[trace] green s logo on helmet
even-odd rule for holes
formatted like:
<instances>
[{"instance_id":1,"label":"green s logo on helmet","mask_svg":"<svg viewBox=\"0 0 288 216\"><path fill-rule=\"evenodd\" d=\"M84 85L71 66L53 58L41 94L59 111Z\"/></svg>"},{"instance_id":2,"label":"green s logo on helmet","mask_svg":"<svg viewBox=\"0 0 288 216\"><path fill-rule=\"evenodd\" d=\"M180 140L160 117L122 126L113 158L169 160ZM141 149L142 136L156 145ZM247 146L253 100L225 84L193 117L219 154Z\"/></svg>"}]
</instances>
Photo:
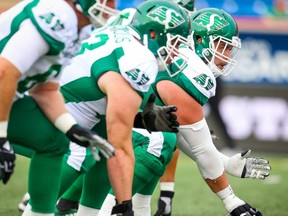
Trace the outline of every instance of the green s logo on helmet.
<instances>
[{"instance_id":1,"label":"green s logo on helmet","mask_svg":"<svg viewBox=\"0 0 288 216\"><path fill-rule=\"evenodd\" d=\"M160 24L164 25L166 29L173 28L174 28L180 25L185 22L184 18L178 13L174 10L168 8L164 6L156 8L155 9L151 11L146 15L149 17L153 20L160 23Z\"/></svg>"},{"instance_id":2,"label":"green s logo on helmet","mask_svg":"<svg viewBox=\"0 0 288 216\"><path fill-rule=\"evenodd\" d=\"M222 16L217 15L219 14L214 14L210 12L205 12L197 17L194 21L194 23L196 23L200 26L207 29L208 33L210 31L218 31L229 25L228 21Z\"/></svg>"}]
</instances>

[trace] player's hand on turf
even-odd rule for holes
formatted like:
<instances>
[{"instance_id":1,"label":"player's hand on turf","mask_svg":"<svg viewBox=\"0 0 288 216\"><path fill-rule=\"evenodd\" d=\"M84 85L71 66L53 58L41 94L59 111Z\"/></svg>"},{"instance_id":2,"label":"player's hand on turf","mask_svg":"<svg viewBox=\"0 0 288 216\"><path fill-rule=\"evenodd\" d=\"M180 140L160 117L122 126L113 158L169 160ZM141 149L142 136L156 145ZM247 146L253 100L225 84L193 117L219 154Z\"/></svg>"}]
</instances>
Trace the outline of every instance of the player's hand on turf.
<instances>
[{"instance_id":1,"label":"player's hand on turf","mask_svg":"<svg viewBox=\"0 0 288 216\"><path fill-rule=\"evenodd\" d=\"M262 213L258 210L257 209L252 207L247 203L244 203L246 204L240 206L236 208L231 212L229 212L231 213L227 215L229 216L262 216Z\"/></svg>"},{"instance_id":2,"label":"player's hand on turf","mask_svg":"<svg viewBox=\"0 0 288 216\"><path fill-rule=\"evenodd\" d=\"M76 124L75 124L68 130L66 134L70 140L82 146L91 148L93 154L95 159L99 162L100 158L96 150L94 149L96 148L102 153L104 157L108 159L114 156L115 152L115 150L113 146L105 139L99 136L95 133Z\"/></svg>"},{"instance_id":3,"label":"player's hand on turf","mask_svg":"<svg viewBox=\"0 0 288 216\"><path fill-rule=\"evenodd\" d=\"M270 175L269 170L270 172L271 168L269 165L269 161L263 158L249 156L251 152L251 150L247 150L247 151L240 153L237 154L231 157L230 158L226 167L226 172L231 175L238 177L244 178L263 179L264 179Z\"/></svg>"},{"instance_id":4,"label":"player's hand on turf","mask_svg":"<svg viewBox=\"0 0 288 216\"><path fill-rule=\"evenodd\" d=\"M13 149L7 138L1 137L0 140L0 167L1 171L0 175L0 179L2 179L3 183L6 184L10 178L14 170L16 157Z\"/></svg>"},{"instance_id":5,"label":"player's hand on turf","mask_svg":"<svg viewBox=\"0 0 288 216\"><path fill-rule=\"evenodd\" d=\"M177 116L173 113L177 110L176 106L157 106L155 103L156 96L155 94L151 94L143 110L142 114L142 118L144 122L146 129L150 131L159 131L174 132L178 132L179 123L177 120Z\"/></svg>"}]
</instances>

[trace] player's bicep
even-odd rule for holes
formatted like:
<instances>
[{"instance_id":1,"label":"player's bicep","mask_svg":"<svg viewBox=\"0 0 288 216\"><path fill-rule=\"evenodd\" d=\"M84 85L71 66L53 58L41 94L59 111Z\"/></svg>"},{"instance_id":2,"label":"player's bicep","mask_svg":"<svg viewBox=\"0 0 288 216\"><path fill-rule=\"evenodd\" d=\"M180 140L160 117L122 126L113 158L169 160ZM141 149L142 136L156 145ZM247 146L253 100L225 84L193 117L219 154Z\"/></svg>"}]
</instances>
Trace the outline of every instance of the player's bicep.
<instances>
[{"instance_id":1,"label":"player's bicep","mask_svg":"<svg viewBox=\"0 0 288 216\"><path fill-rule=\"evenodd\" d=\"M156 87L159 95L164 103L166 104L164 105L176 105L177 109L176 113L177 117L178 122L179 121L180 125L187 125L192 124L201 120L204 116L203 107L192 97L188 94L180 87L171 81L165 80L158 82Z\"/></svg>"}]
</instances>

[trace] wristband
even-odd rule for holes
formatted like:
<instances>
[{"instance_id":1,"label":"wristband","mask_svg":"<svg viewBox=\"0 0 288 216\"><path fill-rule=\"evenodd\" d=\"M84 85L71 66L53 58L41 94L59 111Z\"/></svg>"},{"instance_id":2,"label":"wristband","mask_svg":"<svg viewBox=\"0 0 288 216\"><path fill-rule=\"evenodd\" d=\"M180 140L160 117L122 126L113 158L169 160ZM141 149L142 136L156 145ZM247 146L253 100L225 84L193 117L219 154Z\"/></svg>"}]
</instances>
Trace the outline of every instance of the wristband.
<instances>
[{"instance_id":1,"label":"wristband","mask_svg":"<svg viewBox=\"0 0 288 216\"><path fill-rule=\"evenodd\" d=\"M74 118L71 114L67 113L63 113L65 114L60 115L56 120L54 124L56 128L57 128L61 131L66 134L69 129L74 125L77 124L76 120Z\"/></svg>"},{"instance_id":2,"label":"wristband","mask_svg":"<svg viewBox=\"0 0 288 216\"><path fill-rule=\"evenodd\" d=\"M5 137L6 139L7 136L8 122L9 121L0 121L0 137Z\"/></svg>"}]
</instances>

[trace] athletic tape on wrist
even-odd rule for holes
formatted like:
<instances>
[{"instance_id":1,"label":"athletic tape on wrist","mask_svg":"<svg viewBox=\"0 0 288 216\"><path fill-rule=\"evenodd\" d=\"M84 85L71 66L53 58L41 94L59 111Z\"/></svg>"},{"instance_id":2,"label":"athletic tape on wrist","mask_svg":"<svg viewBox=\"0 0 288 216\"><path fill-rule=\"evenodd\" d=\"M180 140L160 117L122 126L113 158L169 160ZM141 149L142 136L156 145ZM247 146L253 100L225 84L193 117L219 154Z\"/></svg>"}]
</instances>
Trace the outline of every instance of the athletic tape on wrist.
<instances>
[{"instance_id":1,"label":"athletic tape on wrist","mask_svg":"<svg viewBox=\"0 0 288 216\"><path fill-rule=\"evenodd\" d=\"M73 125L77 124L76 120L74 118L71 114L67 113L63 113L65 114L60 115L56 120L54 124L56 128L57 128L61 131L65 133L67 133L67 132Z\"/></svg>"},{"instance_id":2,"label":"athletic tape on wrist","mask_svg":"<svg viewBox=\"0 0 288 216\"><path fill-rule=\"evenodd\" d=\"M8 125L8 121L0 121L0 137L5 137L6 139L7 135Z\"/></svg>"}]
</instances>

